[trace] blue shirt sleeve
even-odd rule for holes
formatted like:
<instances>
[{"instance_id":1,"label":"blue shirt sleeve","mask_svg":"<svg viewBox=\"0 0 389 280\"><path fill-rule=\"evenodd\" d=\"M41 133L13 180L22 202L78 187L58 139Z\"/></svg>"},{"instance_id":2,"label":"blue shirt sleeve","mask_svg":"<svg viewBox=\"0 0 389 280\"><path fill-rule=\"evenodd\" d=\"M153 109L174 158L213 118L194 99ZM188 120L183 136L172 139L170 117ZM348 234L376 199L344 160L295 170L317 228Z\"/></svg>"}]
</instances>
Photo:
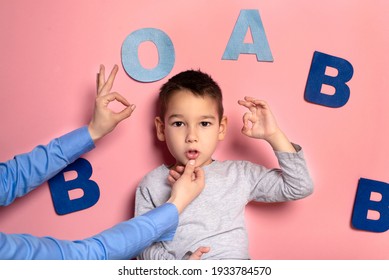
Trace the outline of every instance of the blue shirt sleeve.
<instances>
[{"instance_id":1,"label":"blue shirt sleeve","mask_svg":"<svg viewBox=\"0 0 389 280\"><path fill-rule=\"evenodd\" d=\"M121 223L90 238L84 240L74 241L60 240L49 237L39 237L23 234L8 234L0 233L0 259L73 259L129 259L133 258L154 242L165 240L172 240L178 224L178 210L174 204L167 203L145 214Z\"/></svg>"},{"instance_id":2,"label":"blue shirt sleeve","mask_svg":"<svg viewBox=\"0 0 389 280\"><path fill-rule=\"evenodd\" d=\"M0 163L0 206L8 205L13 202L16 198L24 195L31 191L52 177L83 154L91 150L95 147L86 125L61 137L55 139L45 146L42 145L38 146L30 152L16 156L11 160L4 163Z\"/></svg>"},{"instance_id":3,"label":"blue shirt sleeve","mask_svg":"<svg viewBox=\"0 0 389 280\"><path fill-rule=\"evenodd\" d=\"M138 216L126 222L121 223L109 229L94 237L93 238L99 241L105 249L106 253L106 259L128 259L133 258L140 254L143 250L155 242L172 240L178 225L178 211L175 205L170 203L166 203L140 216Z\"/></svg>"},{"instance_id":4,"label":"blue shirt sleeve","mask_svg":"<svg viewBox=\"0 0 389 280\"><path fill-rule=\"evenodd\" d=\"M135 257L144 249L154 242L173 239L178 223L178 210L174 204L167 203L143 215L121 223L90 238L75 241L61 240L50 237L38 237L27 234L10 234L0 233L0 259L129 259ZM55 139L45 146L39 146L29 153L16 156L13 160L0 164L0 205L8 205L16 198L24 195L52 177L83 154L94 148L94 144L86 126Z\"/></svg>"}]
</instances>

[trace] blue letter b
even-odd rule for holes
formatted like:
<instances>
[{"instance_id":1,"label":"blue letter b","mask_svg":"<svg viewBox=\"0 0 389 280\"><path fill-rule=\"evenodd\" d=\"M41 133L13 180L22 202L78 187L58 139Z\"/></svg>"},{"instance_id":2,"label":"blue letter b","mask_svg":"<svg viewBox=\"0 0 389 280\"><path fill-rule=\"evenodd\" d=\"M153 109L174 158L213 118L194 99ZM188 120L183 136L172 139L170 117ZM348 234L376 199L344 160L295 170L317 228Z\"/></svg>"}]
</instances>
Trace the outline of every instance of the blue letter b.
<instances>
[{"instance_id":1,"label":"blue letter b","mask_svg":"<svg viewBox=\"0 0 389 280\"><path fill-rule=\"evenodd\" d=\"M349 62L341 58L321 53L316 51L314 54L305 90L305 97L306 101L329 107L336 108L344 106L348 101L350 94L350 90L346 83L353 77L353 67ZM335 89L335 93L333 95L321 93L322 85L327 85L331 86ZM327 66L334 68L338 71L338 76L330 76L325 74Z\"/></svg>"},{"instance_id":2,"label":"blue letter b","mask_svg":"<svg viewBox=\"0 0 389 280\"><path fill-rule=\"evenodd\" d=\"M389 228L389 184L382 182L362 178L359 180L358 187L354 207L352 219L352 224L355 228L368 231L377 232L386 232ZM379 219L369 219L368 215L369 209L379 213ZM371 193L378 193L381 195L381 199L379 201L375 200L371 200Z\"/></svg>"},{"instance_id":3,"label":"blue letter b","mask_svg":"<svg viewBox=\"0 0 389 280\"><path fill-rule=\"evenodd\" d=\"M73 212L86 209L96 204L99 199L100 193L98 185L93 181L88 179L92 176L92 166L86 159L80 158L73 163L69 165L53 178L48 181L54 206L56 213L60 215L68 214ZM69 192L76 189L82 189L83 193L83 196L75 199L70 199ZM66 181L64 174L70 171L75 171L78 175L78 177L72 180Z\"/></svg>"}]
</instances>

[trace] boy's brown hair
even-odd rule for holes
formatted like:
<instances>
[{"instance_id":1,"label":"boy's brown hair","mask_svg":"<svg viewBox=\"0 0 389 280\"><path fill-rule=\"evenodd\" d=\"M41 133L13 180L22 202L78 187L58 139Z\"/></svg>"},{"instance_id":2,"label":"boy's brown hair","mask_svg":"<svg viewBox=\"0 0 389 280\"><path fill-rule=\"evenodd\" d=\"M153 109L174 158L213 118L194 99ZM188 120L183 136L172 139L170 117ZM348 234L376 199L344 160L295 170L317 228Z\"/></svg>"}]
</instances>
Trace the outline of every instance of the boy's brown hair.
<instances>
[{"instance_id":1,"label":"boy's brown hair","mask_svg":"<svg viewBox=\"0 0 389 280\"><path fill-rule=\"evenodd\" d=\"M163 121L167 110L167 106L170 98L173 93L179 90L188 90L196 96L204 97L208 96L212 98L216 101L218 110L219 122L222 119L224 112L222 100L222 94L221 90L219 86L211 77L211 76L199 70L188 70L179 73L171 78L160 88L159 97L159 116Z\"/></svg>"}]
</instances>

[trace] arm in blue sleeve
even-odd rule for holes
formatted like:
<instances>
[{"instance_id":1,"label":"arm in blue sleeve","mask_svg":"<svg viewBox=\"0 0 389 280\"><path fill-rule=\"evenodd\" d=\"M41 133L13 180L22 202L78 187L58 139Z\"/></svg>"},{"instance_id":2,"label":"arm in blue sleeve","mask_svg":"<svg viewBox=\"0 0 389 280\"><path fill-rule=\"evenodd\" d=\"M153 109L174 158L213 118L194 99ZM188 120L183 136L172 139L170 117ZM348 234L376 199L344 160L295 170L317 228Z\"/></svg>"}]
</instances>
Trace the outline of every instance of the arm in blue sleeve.
<instances>
[{"instance_id":1,"label":"arm in blue sleeve","mask_svg":"<svg viewBox=\"0 0 389 280\"><path fill-rule=\"evenodd\" d=\"M178 224L178 210L174 204L167 203L145 214L121 223L90 238L84 240L74 241L59 240L49 237L43 237L41 238L23 234L8 234L0 233L0 259L130 259L136 256L143 250L154 242L161 241L172 240Z\"/></svg>"},{"instance_id":2,"label":"arm in blue sleeve","mask_svg":"<svg viewBox=\"0 0 389 280\"><path fill-rule=\"evenodd\" d=\"M55 139L45 146L38 146L29 153L23 154L16 156L11 160L4 163L0 163L0 206L8 205L13 202L15 198L22 196L26 194L52 177L83 154L89 151L95 147L93 141L90 136L86 125L61 137Z\"/></svg>"},{"instance_id":3,"label":"arm in blue sleeve","mask_svg":"<svg viewBox=\"0 0 389 280\"><path fill-rule=\"evenodd\" d=\"M140 216L135 217L131 220L122 223L94 237L98 239L103 245L107 254L107 259L127 259L135 257L141 253L145 249L155 242L172 240L176 231L178 224L178 211L175 205L170 203L166 203Z\"/></svg>"}]
</instances>

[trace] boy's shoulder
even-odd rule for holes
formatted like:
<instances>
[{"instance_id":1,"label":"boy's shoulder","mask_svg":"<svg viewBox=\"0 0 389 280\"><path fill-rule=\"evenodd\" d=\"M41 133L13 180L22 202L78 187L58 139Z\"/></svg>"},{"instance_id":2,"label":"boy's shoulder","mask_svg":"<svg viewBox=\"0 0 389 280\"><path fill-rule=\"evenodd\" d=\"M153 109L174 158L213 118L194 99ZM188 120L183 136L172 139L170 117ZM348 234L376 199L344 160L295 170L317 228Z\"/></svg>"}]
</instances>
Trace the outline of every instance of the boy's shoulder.
<instances>
[{"instance_id":1,"label":"boy's shoulder","mask_svg":"<svg viewBox=\"0 0 389 280\"><path fill-rule=\"evenodd\" d=\"M168 176L169 170L165 165L160 165L146 174L142 179L139 185L139 187L145 187L152 188L157 187L162 184L166 184Z\"/></svg>"},{"instance_id":2,"label":"boy's shoulder","mask_svg":"<svg viewBox=\"0 0 389 280\"><path fill-rule=\"evenodd\" d=\"M256 164L246 160L222 160L224 161L215 160L212 165L216 168L240 168L249 165L256 165Z\"/></svg>"},{"instance_id":3,"label":"boy's shoulder","mask_svg":"<svg viewBox=\"0 0 389 280\"><path fill-rule=\"evenodd\" d=\"M224 173L229 175L231 174L235 174L241 172L243 171L241 170L249 170L253 168L261 168L263 167L259 165L246 160L227 160L221 161L215 160L212 164L208 165L210 166L205 168L214 173L222 174Z\"/></svg>"},{"instance_id":4,"label":"boy's shoulder","mask_svg":"<svg viewBox=\"0 0 389 280\"><path fill-rule=\"evenodd\" d=\"M161 174L165 174L169 172L169 170L167 166L163 164L153 169L147 173L144 177L151 176L159 176Z\"/></svg>"}]
</instances>

